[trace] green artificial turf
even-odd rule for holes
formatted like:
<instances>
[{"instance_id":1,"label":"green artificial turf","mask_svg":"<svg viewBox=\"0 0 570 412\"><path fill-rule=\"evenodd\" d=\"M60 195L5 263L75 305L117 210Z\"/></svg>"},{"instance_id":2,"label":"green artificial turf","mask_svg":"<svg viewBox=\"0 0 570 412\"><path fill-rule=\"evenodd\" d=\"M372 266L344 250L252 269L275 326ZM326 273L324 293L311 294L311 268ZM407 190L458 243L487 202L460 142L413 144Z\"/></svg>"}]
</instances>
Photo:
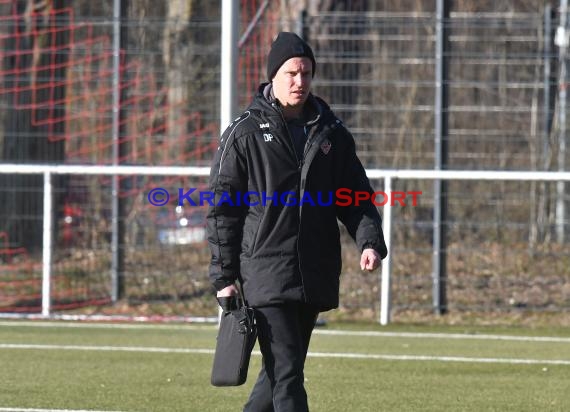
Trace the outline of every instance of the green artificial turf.
<instances>
[{"instance_id":1,"label":"green artificial turf","mask_svg":"<svg viewBox=\"0 0 570 412\"><path fill-rule=\"evenodd\" d=\"M342 325L329 325L315 332L306 365L306 386L312 411L534 411L566 411L570 402L570 340L559 342L487 339L459 339L443 335L402 336L398 333L446 333L446 328L439 326L435 329L391 326L387 328L371 325L360 328ZM215 388L210 385L209 380L216 330L213 326L71 324L38 322L0 322L0 408L23 408L114 411L197 411L240 411L262 362L259 354L253 355L248 380L244 386L233 388ZM468 330L467 337L477 334L494 334L518 336L537 336L537 331L511 328L505 330L477 328ZM342 335L322 333L340 328L355 331L363 330L396 333L391 336ZM349 356L369 354L396 356L392 359L353 358ZM535 364L502 363L513 359L540 361ZM551 330L548 336L570 336L567 330ZM448 357L475 358L478 362L456 361ZM568 364L554 365L539 360L562 360ZM210 349L207 353L183 352L187 350ZM447 332L457 334L463 332L450 327ZM418 361L417 356L429 357Z\"/></svg>"}]
</instances>

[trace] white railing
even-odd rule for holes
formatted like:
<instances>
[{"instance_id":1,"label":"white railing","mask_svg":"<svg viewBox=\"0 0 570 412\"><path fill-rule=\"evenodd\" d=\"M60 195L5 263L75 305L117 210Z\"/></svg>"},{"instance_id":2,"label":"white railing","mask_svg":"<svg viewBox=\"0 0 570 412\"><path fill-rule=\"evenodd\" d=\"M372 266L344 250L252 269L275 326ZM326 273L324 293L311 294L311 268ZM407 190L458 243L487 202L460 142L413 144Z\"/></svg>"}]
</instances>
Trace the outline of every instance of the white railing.
<instances>
[{"instance_id":1,"label":"white railing","mask_svg":"<svg viewBox=\"0 0 570 412\"><path fill-rule=\"evenodd\" d=\"M52 174L110 175L143 175L166 176L209 176L210 167L141 166L104 166L82 165L34 165L0 164L0 174L43 174L44 178L43 237L42 262L42 316L47 318L51 316L50 300L51 264L53 251L51 234L53 226L52 217ZM384 179L384 193L390 193L393 179L451 180L486 180L519 181L538 181L565 182L570 181L570 172L493 171L437 170L396 170L368 169L367 176L371 179ZM387 325L390 321L391 295L391 253L382 261L381 278L381 295L380 324ZM383 227L387 248L391 251L392 208L388 205L383 208Z\"/></svg>"}]
</instances>

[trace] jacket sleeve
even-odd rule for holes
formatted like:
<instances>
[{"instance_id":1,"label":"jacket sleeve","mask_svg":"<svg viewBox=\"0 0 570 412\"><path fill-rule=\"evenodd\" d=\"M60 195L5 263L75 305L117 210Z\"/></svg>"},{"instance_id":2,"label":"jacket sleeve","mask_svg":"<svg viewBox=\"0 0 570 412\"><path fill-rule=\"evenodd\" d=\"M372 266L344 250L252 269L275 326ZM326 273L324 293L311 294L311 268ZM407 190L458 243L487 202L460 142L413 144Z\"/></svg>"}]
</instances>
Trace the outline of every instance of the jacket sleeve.
<instances>
[{"instance_id":1,"label":"jacket sleeve","mask_svg":"<svg viewBox=\"0 0 570 412\"><path fill-rule=\"evenodd\" d=\"M372 248L376 250L382 258L386 257L388 252L386 246L382 229L382 221L377 209L370 199L364 201L360 201L358 207L353 197L351 204L347 206L337 206L337 216L347 229L349 233L356 243L358 248L361 252L367 248ZM370 193L371 197L374 192L370 184L363 166L356 154L354 138L350 133L343 128L345 134L344 139L347 145L342 157L337 189L350 189L352 194L358 191L364 191Z\"/></svg>"},{"instance_id":2,"label":"jacket sleeve","mask_svg":"<svg viewBox=\"0 0 570 412\"><path fill-rule=\"evenodd\" d=\"M240 256L243 224L246 210L238 199L247 187L247 177L245 159L239 152L233 124L224 133L220 140L220 145L214 159L210 173L209 190L214 195L209 207L207 217L207 238L211 253L211 261L209 269L210 282L216 290L220 290L229 285L233 284L238 277L240 272L239 254Z\"/></svg>"}]
</instances>

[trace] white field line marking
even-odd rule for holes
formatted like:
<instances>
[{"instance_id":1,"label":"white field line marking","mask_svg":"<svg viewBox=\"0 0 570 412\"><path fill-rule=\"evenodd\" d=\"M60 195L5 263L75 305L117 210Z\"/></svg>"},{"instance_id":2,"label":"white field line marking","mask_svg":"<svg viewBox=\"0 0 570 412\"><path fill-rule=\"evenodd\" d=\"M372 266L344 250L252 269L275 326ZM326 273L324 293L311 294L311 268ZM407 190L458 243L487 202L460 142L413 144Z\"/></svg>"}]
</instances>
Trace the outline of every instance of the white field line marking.
<instances>
[{"instance_id":1,"label":"white field line marking","mask_svg":"<svg viewBox=\"0 0 570 412\"><path fill-rule=\"evenodd\" d=\"M493 340L516 341L539 342L562 343L570 343L570 338L566 337L529 336L502 335L484 334L471 334L449 333L398 332L363 331L326 330L316 329L313 333L324 335L347 336L387 337L408 338L418 338L423 339L427 338L438 339L453 339L476 340Z\"/></svg>"},{"instance_id":2,"label":"white field line marking","mask_svg":"<svg viewBox=\"0 0 570 412\"><path fill-rule=\"evenodd\" d=\"M178 324L126 323L100 323L96 322L92 323L72 322L44 321L0 321L0 326L30 327L45 328L74 328L97 329L116 329L151 330L155 329L164 330L213 330L217 329L217 325L213 324Z\"/></svg>"},{"instance_id":3,"label":"white field line marking","mask_svg":"<svg viewBox=\"0 0 570 412\"><path fill-rule=\"evenodd\" d=\"M514 341L561 343L570 343L570 337L527 336L485 334L438 333L410 332L355 331L339 330L329 330L316 328L313 333L317 335L348 336L357 336L399 338L424 339L428 338L437 339L491 340ZM187 325L143 324L105 323L77 323L45 321L0 321L0 326L71 328L127 329L145 329L150 330L154 329L167 330L213 330L217 329L217 325Z\"/></svg>"},{"instance_id":4,"label":"white field line marking","mask_svg":"<svg viewBox=\"0 0 570 412\"><path fill-rule=\"evenodd\" d=\"M0 412L119 412L117 411L105 411L85 410L80 410L58 409L47 409L25 408L18 408L0 407Z\"/></svg>"},{"instance_id":5,"label":"white field line marking","mask_svg":"<svg viewBox=\"0 0 570 412\"><path fill-rule=\"evenodd\" d=\"M465 357L440 356L410 355L369 354L347 353L309 352L307 356L321 358L375 359L382 360L421 361L456 362L483 363L524 364L570 365L570 360L546 359L491 358ZM0 349L21 349L44 350L67 350L100 351L135 352L158 353L204 354L214 354L214 349L147 347L98 346L78 345L52 345L30 344L0 344ZM253 351L253 355L261 355L259 351Z\"/></svg>"},{"instance_id":6,"label":"white field line marking","mask_svg":"<svg viewBox=\"0 0 570 412\"><path fill-rule=\"evenodd\" d=\"M36 344L0 344L0 349L21 349L44 350L69 350L92 351L140 352L151 353L168 353L191 354L214 354L214 349L175 348L157 347L108 346L76 345L58 345Z\"/></svg>"},{"instance_id":7,"label":"white field line marking","mask_svg":"<svg viewBox=\"0 0 570 412\"><path fill-rule=\"evenodd\" d=\"M485 358L465 357L443 356L411 355L395 355L373 354L341 353L331 353L309 352L308 356L312 357L329 358L373 359L384 360L417 361L427 361L450 362L479 363L521 364L533 365L535 364L566 365L570 366L570 360L544 359L546 360L530 359L504 358Z\"/></svg>"}]
</instances>

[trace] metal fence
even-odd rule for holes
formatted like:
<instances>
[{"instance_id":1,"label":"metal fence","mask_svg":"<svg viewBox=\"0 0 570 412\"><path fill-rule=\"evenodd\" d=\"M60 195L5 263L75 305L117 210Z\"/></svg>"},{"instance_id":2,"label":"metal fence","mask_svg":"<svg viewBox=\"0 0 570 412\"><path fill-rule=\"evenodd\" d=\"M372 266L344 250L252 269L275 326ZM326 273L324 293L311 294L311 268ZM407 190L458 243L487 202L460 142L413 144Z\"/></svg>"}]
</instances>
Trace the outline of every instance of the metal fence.
<instances>
[{"instance_id":1,"label":"metal fence","mask_svg":"<svg viewBox=\"0 0 570 412\"><path fill-rule=\"evenodd\" d=\"M442 152L436 124L444 119L444 169L475 170L559 171L568 165L565 92L565 10L521 2L495 2L470 11L460 1L440 19L434 3L406 12L404 2L369 2L353 2L358 11L283 10L277 2L243 1L240 22L239 79L239 107L244 108L259 82L264 80L264 60L272 36L282 28L298 30L312 45L318 60L314 92L325 98L355 136L359 155L368 169L435 169ZM46 2L48 8L33 10L16 6L28 3L0 0L0 81L0 141L3 163L180 166L208 166L219 135L220 22L218 8L205 6L194 12L165 5L160 14L134 7L113 18L112 3ZM429 179L405 179L392 181L393 191L422 191L418 204L392 208L392 312L394 319L413 319L433 313L434 282L443 281L447 295L446 312L491 319L496 314L542 313L563 314L570 308L570 251L566 239L570 225L564 209L569 199L567 185L559 181L449 180L443 195L446 207L441 224L434 217L443 192ZM209 253L203 239L203 211L195 208L155 207L148 203L149 190L161 187L174 194L178 188L204 187L205 177L140 175L121 177L73 174L53 177L54 211L51 309L56 313L97 315L208 316L216 313L206 274ZM44 180L40 175L1 174L0 182L0 311L7 313L41 313ZM380 309L380 279L357 271L357 251L344 231L341 308L329 316L377 320ZM445 231L443 280L434 273L434 223ZM379 191L385 182L372 179ZM437 43L443 31L445 44Z\"/></svg>"}]
</instances>

